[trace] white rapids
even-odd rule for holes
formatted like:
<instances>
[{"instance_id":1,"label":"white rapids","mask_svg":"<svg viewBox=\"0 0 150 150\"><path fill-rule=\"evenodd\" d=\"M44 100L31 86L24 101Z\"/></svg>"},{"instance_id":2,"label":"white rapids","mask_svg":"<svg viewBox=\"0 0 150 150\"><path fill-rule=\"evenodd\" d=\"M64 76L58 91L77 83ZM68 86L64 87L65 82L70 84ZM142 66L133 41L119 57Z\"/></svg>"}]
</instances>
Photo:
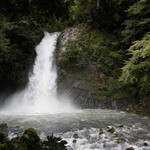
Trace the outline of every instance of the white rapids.
<instances>
[{"instance_id":1,"label":"white rapids","mask_svg":"<svg viewBox=\"0 0 150 150\"><path fill-rule=\"evenodd\" d=\"M55 51L57 39L59 35L59 33L58 32L50 34L51 33L45 32L44 31L45 36L41 42L36 48L37 57L36 57L34 66L33 67L33 71L29 76L29 82L26 88L22 91L15 94L10 98L6 102L5 106L2 107L2 111L8 113L8 112L13 113L23 113L27 114L40 113L54 113L69 112L75 109L72 107L70 102L62 99L57 100L57 87L56 83L57 75L57 71L55 61Z\"/></svg>"},{"instance_id":2,"label":"white rapids","mask_svg":"<svg viewBox=\"0 0 150 150\"><path fill-rule=\"evenodd\" d=\"M67 150L125 150L130 147L132 147L136 150L150 150L150 121L149 117L138 116L138 115L114 110L96 109L85 109L70 113L48 114L21 115L3 114L0 113L0 123L7 123L8 127L7 131L10 139L17 136L21 136L25 129L32 127L36 129L41 139L46 140L46 137L52 134L55 136L61 137L68 142L67 146L68 146ZM114 128L113 130L110 128Z\"/></svg>"}]
</instances>

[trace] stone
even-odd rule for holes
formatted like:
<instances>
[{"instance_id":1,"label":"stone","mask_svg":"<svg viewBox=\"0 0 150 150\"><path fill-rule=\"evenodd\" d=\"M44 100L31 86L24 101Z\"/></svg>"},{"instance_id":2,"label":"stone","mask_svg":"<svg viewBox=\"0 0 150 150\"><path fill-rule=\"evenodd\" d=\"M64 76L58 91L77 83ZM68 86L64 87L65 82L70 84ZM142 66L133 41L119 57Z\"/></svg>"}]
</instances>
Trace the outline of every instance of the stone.
<instances>
[{"instance_id":1,"label":"stone","mask_svg":"<svg viewBox=\"0 0 150 150\"><path fill-rule=\"evenodd\" d=\"M144 142L143 144L144 146L148 146L148 143Z\"/></svg>"},{"instance_id":2,"label":"stone","mask_svg":"<svg viewBox=\"0 0 150 150\"><path fill-rule=\"evenodd\" d=\"M72 142L75 143L78 141L74 139Z\"/></svg>"},{"instance_id":3,"label":"stone","mask_svg":"<svg viewBox=\"0 0 150 150\"><path fill-rule=\"evenodd\" d=\"M100 129L99 132L99 134L103 134L103 129Z\"/></svg>"},{"instance_id":4,"label":"stone","mask_svg":"<svg viewBox=\"0 0 150 150\"><path fill-rule=\"evenodd\" d=\"M30 128L26 130L25 131L21 137L19 136L16 137L11 139L11 140L8 139L6 134L2 132L0 132L0 150L67 150L65 144L66 146L67 142L63 140L61 139L63 138L51 136L46 138L48 139L42 142L38 135L37 134L36 130L32 128Z\"/></svg>"},{"instance_id":5,"label":"stone","mask_svg":"<svg viewBox=\"0 0 150 150\"><path fill-rule=\"evenodd\" d=\"M79 138L78 134L75 134L74 133L73 138L78 139Z\"/></svg>"},{"instance_id":6,"label":"stone","mask_svg":"<svg viewBox=\"0 0 150 150\"><path fill-rule=\"evenodd\" d=\"M107 132L114 133L115 131L114 127L110 126L107 127Z\"/></svg>"},{"instance_id":7,"label":"stone","mask_svg":"<svg viewBox=\"0 0 150 150\"><path fill-rule=\"evenodd\" d=\"M7 124L6 123L2 123L1 125L0 123L0 128L5 129L3 128L8 128Z\"/></svg>"},{"instance_id":8,"label":"stone","mask_svg":"<svg viewBox=\"0 0 150 150\"><path fill-rule=\"evenodd\" d=\"M65 144L66 146L67 142L63 140L61 140L63 139L59 137L55 137L52 135L53 136L49 136L47 137L47 141L44 141L43 143L46 149L47 150L67 150Z\"/></svg>"},{"instance_id":9,"label":"stone","mask_svg":"<svg viewBox=\"0 0 150 150\"><path fill-rule=\"evenodd\" d=\"M2 142L6 139L7 135L6 133L0 131L0 142Z\"/></svg>"},{"instance_id":10,"label":"stone","mask_svg":"<svg viewBox=\"0 0 150 150\"><path fill-rule=\"evenodd\" d=\"M115 137L122 137L124 135L121 133L116 133L112 136Z\"/></svg>"},{"instance_id":11,"label":"stone","mask_svg":"<svg viewBox=\"0 0 150 150\"><path fill-rule=\"evenodd\" d=\"M116 126L116 127L120 127L120 128L125 126L123 124L119 124L117 125Z\"/></svg>"},{"instance_id":12,"label":"stone","mask_svg":"<svg viewBox=\"0 0 150 150\"><path fill-rule=\"evenodd\" d=\"M25 131L21 137L20 141L23 143L25 143L27 145L28 149L37 150L41 150L42 144L42 143L38 135L37 134L36 130L32 128L30 128L26 130Z\"/></svg>"},{"instance_id":13,"label":"stone","mask_svg":"<svg viewBox=\"0 0 150 150\"><path fill-rule=\"evenodd\" d=\"M136 150L132 147L128 147L130 148L126 148L125 150Z\"/></svg>"},{"instance_id":14,"label":"stone","mask_svg":"<svg viewBox=\"0 0 150 150\"><path fill-rule=\"evenodd\" d=\"M117 138L116 142L119 143L125 142L128 141L124 138L120 137L121 138Z\"/></svg>"}]
</instances>

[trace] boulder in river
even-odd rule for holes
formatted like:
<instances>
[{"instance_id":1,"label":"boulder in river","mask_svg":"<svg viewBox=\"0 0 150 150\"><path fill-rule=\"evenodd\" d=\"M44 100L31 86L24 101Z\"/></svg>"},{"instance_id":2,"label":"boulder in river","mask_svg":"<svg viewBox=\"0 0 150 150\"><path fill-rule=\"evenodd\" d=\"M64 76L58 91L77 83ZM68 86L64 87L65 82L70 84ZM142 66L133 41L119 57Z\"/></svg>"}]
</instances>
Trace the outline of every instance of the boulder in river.
<instances>
[{"instance_id":1,"label":"boulder in river","mask_svg":"<svg viewBox=\"0 0 150 150\"><path fill-rule=\"evenodd\" d=\"M111 133L114 133L115 131L114 127L111 126L107 126L107 131Z\"/></svg>"},{"instance_id":2,"label":"boulder in river","mask_svg":"<svg viewBox=\"0 0 150 150\"><path fill-rule=\"evenodd\" d=\"M26 130L25 131L21 137L21 142L25 144L26 146L27 144L28 149L37 150L41 150L42 148L42 143L38 135L37 134L36 130L32 128L30 128Z\"/></svg>"},{"instance_id":3,"label":"boulder in river","mask_svg":"<svg viewBox=\"0 0 150 150\"><path fill-rule=\"evenodd\" d=\"M6 139L7 135L6 133L0 131L0 142L2 142Z\"/></svg>"},{"instance_id":4,"label":"boulder in river","mask_svg":"<svg viewBox=\"0 0 150 150\"><path fill-rule=\"evenodd\" d=\"M132 147L128 147L130 148L126 148L125 150L136 150Z\"/></svg>"},{"instance_id":5,"label":"boulder in river","mask_svg":"<svg viewBox=\"0 0 150 150\"><path fill-rule=\"evenodd\" d=\"M103 134L104 133L102 127L99 131L99 134Z\"/></svg>"},{"instance_id":6,"label":"boulder in river","mask_svg":"<svg viewBox=\"0 0 150 150\"><path fill-rule=\"evenodd\" d=\"M79 138L78 134L75 134L74 133L73 138L78 139Z\"/></svg>"},{"instance_id":7,"label":"boulder in river","mask_svg":"<svg viewBox=\"0 0 150 150\"><path fill-rule=\"evenodd\" d=\"M146 142L143 143L144 146L148 146L148 143Z\"/></svg>"},{"instance_id":8,"label":"boulder in river","mask_svg":"<svg viewBox=\"0 0 150 150\"><path fill-rule=\"evenodd\" d=\"M67 142L63 140L59 137L49 136L48 135L47 140L43 141L40 139L35 129L31 128L30 128L26 130L25 131L22 136L18 136L10 140L8 139L8 135L5 133L0 131L0 150L67 150L65 144L66 146Z\"/></svg>"},{"instance_id":9,"label":"boulder in river","mask_svg":"<svg viewBox=\"0 0 150 150\"><path fill-rule=\"evenodd\" d=\"M1 129L8 128L8 125L6 123L2 123L1 125L0 123L0 127Z\"/></svg>"}]
</instances>

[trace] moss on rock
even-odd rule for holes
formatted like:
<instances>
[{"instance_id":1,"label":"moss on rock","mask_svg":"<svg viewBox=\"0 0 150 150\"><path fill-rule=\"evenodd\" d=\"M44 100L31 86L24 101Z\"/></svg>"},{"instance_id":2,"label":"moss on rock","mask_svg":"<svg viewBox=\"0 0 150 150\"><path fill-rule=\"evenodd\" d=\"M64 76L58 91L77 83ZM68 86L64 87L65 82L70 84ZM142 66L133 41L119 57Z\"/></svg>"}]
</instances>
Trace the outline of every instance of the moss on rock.
<instances>
[{"instance_id":1,"label":"moss on rock","mask_svg":"<svg viewBox=\"0 0 150 150\"><path fill-rule=\"evenodd\" d=\"M42 141L39 137L35 129L31 128L30 128L26 130L25 131L21 137L19 136L15 137L10 140L6 137L8 136L6 133L2 132L0 132L0 150L66 150L66 146L64 146L68 143L60 138L59 138L52 136L48 136L46 141Z\"/></svg>"}]
</instances>

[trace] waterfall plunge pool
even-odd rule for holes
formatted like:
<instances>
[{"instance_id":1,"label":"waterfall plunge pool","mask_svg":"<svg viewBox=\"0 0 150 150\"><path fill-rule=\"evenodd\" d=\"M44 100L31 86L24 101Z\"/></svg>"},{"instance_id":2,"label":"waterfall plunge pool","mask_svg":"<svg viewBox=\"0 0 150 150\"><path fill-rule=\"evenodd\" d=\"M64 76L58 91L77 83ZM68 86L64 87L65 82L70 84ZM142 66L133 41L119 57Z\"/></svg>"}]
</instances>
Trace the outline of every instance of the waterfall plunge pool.
<instances>
[{"instance_id":1,"label":"waterfall plunge pool","mask_svg":"<svg viewBox=\"0 0 150 150\"><path fill-rule=\"evenodd\" d=\"M47 138L45 137L52 134L52 133L56 136L60 136L67 141L70 146L75 150L121 150L131 146L139 150L150 150L150 122L149 118L141 116L120 111L113 110L99 109L86 109L84 110L77 110L69 113L47 114L19 114L21 115L14 114L0 113L0 123L7 123L9 127L9 137L11 138L22 134L25 129L32 127L36 129L39 135L43 139ZM108 132L107 126L111 126L115 129L114 133ZM144 146L143 143L147 143L148 146ZM102 129L104 133L100 133ZM78 137L74 137L75 134Z\"/></svg>"}]
</instances>

